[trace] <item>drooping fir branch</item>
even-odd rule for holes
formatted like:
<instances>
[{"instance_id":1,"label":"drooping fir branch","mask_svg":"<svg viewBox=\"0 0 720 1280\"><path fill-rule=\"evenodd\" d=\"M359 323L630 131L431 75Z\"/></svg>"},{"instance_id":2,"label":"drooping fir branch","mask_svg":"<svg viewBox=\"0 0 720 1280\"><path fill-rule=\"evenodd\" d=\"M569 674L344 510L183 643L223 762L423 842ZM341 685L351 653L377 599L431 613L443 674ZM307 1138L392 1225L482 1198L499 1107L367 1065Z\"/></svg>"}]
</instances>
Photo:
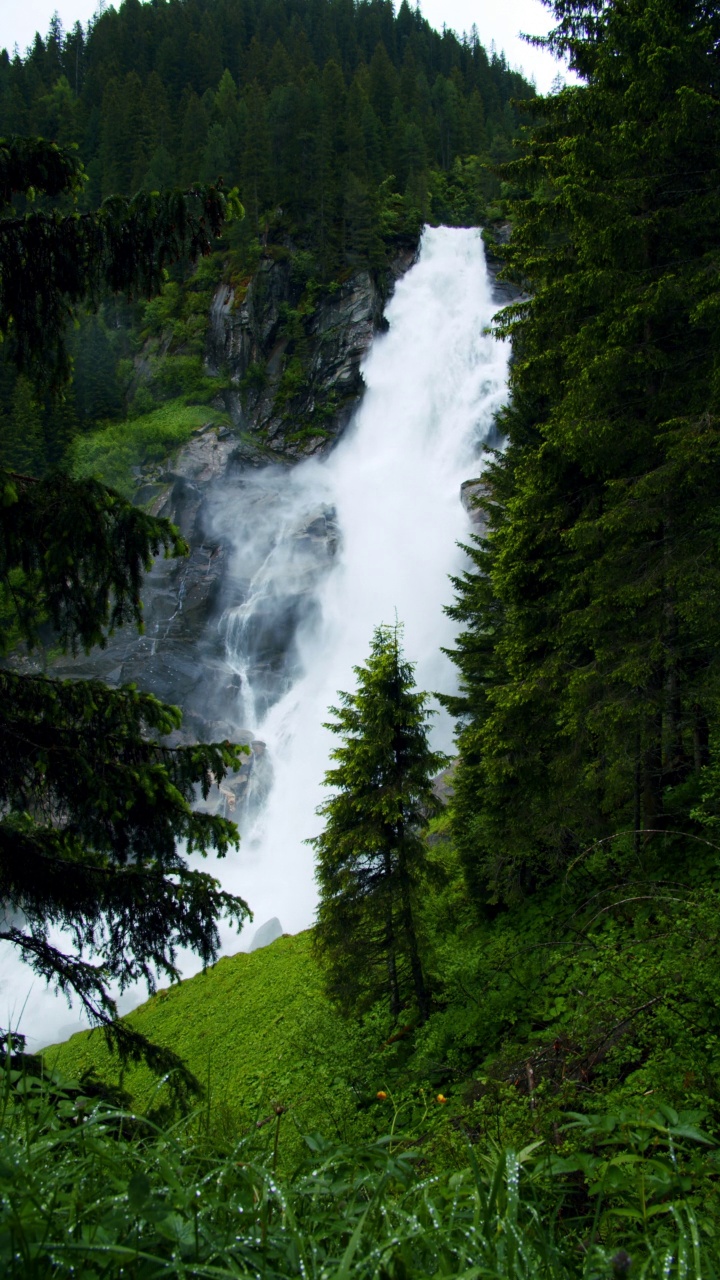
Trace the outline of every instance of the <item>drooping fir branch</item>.
<instances>
[{"instance_id":1,"label":"drooping fir branch","mask_svg":"<svg viewBox=\"0 0 720 1280\"><path fill-rule=\"evenodd\" d=\"M14 135L0 139L0 206L9 205L14 195L26 195L40 192L50 197L55 197L64 193L78 193L82 188L84 180L82 164L75 153L43 138Z\"/></svg>"},{"instance_id":2,"label":"drooping fir branch","mask_svg":"<svg viewBox=\"0 0 720 1280\"><path fill-rule=\"evenodd\" d=\"M226 742L173 750L158 740L179 724L180 712L132 688L113 690L98 681L61 681L0 671L0 755L6 764L0 775L0 897L11 922L1 932L38 974L67 994L77 994L91 1021L110 1026L118 1012L108 984L122 988L142 978L152 991L159 973L176 980L176 949L189 948L206 964L216 959L219 942L217 922L222 915L240 925L250 915L246 902L223 891L213 876L189 866L186 853L215 851L221 857L239 842L235 826L223 818L193 809L196 788L206 797L212 784L240 765L240 749ZM75 955L62 950L50 940L50 930L63 930L72 937ZM131 1048L132 1034L126 1029L119 1034L122 1048Z\"/></svg>"},{"instance_id":3,"label":"drooping fir branch","mask_svg":"<svg viewBox=\"0 0 720 1280\"><path fill-rule=\"evenodd\" d=\"M240 924L251 914L244 900L223 891L215 878L189 865L187 854L212 850L222 857L239 841L234 823L192 807L198 790L206 798L212 784L240 766L240 749L227 742L171 750L161 739L179 726L181 713L130 686L114 690L97 681L64 681L0 670L0 899L4 912L0 934L42 978L68 996L78 996L91 1022L100 1023L124 1057L141 1057L156 1071L172 1070L179 1090L198 1086L171 1052L157 1048L118 1021L113 993L142 978L152 991L160 973L175 980L177 948L190 948L206 965L218 954L220 916ZM21 640L33 646L47 624L64 650L104 644L108 630L127 623L142 628L141 579L157 553L186 554L187 546L170 522L152 518L97 481L55 476L39 481L5 471L0 476L0 653ZM63 332L74 305L110 289L150 295L161 287L165 262L206 252L226 217L240 208L234 193L199 187L186 192L107 200L96 214L45 212L0 216L0 337L7 336L13 361L51 389L62 386L69 370ZM82 183L82 171L73 155L38 139L0 141L0 194L6 206L13 194L73 195ZM51 937L51 929L63 932L67 942Z\"/></svg>"},{"instance_id":4,"label":"drooping fir branch","mask_svg":"<svg viewBox=\"0 0 720 1280\"><path fill-rule=\"evenodd\" d=\"M54 387L66 380L70 369L64 334L75 306L84 301L96 302L109 292L148 297L160 291L167 266L183 258L195 259L210 252L213 241L229 218L243 214L236 190L225 192L218 186L194 184L187 191L139 192L131 198L111 196L94 213L31 210L22 216L9 216L8 201L11 192L37 188L51 195L76 193L83 180L81 165L69 154L40 139L0 139L0 193L4 193L5 217L0 203L0 336L11 340L14 362L38 381Z\"/></svg>"},{"instance_id":5,"label":"drooping fir branch","mask_svg":"<svg viewBox=\"0 0 720 1280\"><path fill-rule=\"evenodd\" d=\"M106 630L130 622L142 628L141 582L158 552L171 556L187 554L187 545L171 522L152 517L94 479L78 481L61 474L39 481L0 472L0 483L4 483L0 516L0 588L5 614L6 643L17 641L18 633L28 644L36 644L40 623L49 619L62 646L89 648L105 642Z\"/></svg>"}]
</instances>

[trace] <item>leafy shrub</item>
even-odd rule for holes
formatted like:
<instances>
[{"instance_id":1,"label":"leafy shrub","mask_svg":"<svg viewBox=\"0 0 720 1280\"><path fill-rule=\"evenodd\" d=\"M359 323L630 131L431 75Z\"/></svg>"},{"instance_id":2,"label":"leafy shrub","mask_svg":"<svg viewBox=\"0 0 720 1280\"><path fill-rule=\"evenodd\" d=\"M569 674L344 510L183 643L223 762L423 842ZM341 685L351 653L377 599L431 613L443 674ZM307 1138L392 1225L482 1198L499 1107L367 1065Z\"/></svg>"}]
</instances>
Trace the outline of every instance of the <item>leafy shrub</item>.
<instances>
[{"instance_id":1,"label":"leafy shrub","mask_svg":"<svg viewBox=\"0 0 720 1280\"><path fill-rule=\"evenodd\" d=\"M184 400L179 399L166 403L150 412L129 420L112 424L77 438L72 446L72 471L78 477L93 475L130 498L138 484L134 470L148 463L161 461L189 439L194 431L208 423L223 423L227 421L226 415L206 407L186 404Z\"/></svg>"},{"instance_id":2,"label":"leafy shrub","mask_svg":"<svg viewBox=\"0 0 720 1280\"><path fill-rule=\"evenodd\" d=\"M184 396L196 403L207 403L218 394L223 385L217 377L208 377L205 372L203 358L200 354L186 355L177 354L153 359L151 365L152 387L157 387L164 397Z\"/></svg>"},{"instance_id":3,"label":"leafy shrub","mask_svg":"<svg viewBox=\"0 0 720 1280\"><path fill-rule=\"evenodd\" d=\"M298 356L293 356L284 369L277 390L275 403L278 408L282 407L308 387L308 379L302 361Z\"/></svg>"},{"instance_id":4,"label":"leafy shrub","mask_svg":"<svg viewBox=\"0 0 720 1280\"><path fill-rule=\"evenodd\" d=\"M592 1220L562 1228L563 1201L542 1188L547 1169L534 1144L519 1153L492 1147L468 1151L469 1165L448 1177L427 1177L415 1171L416 1155L405 1135L387 1135L372 1143L349 1145L311 1134L304 1139L305 1155L286 1177L276 1173L277 1145L284 1112L279 1106L272 1125L220 1152L210 1144L201 1113L164 1127L64 1085L56 1078L38 1079L11 1065L19 1059L7 1054L0 1096L0 1266L7 1279L83 1276L83 1280L127 1276L135 1278L264 1276L269 1280L299 1276L306 1280L423 1280L436 1276L469 1280L609 1280L613 1276L641 1276L649 1280L697 1280L712 1275L717 1249L700 1231L686 1194L663 1208L675 1231L654 1239L652 1214L647 1214L643 1231L631 1233L632 1250L596 1244ZM664 1117L663 1138L688 1145L699 1136ZM617 1147L613 1166L632 1168L637 1153ZM599 1127L589 1122L587 1137L592 1140Z\"/></svg>"}]
</instances>

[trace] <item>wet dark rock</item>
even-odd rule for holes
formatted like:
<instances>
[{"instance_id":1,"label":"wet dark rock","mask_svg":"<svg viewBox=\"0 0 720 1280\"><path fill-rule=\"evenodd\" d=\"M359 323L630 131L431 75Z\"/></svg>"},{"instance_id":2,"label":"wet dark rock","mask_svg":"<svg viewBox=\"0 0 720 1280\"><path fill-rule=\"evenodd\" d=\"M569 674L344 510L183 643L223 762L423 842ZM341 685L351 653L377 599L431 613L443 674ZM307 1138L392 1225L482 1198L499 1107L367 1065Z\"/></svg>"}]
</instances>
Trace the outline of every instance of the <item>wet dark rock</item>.
<instances>
[{"instance_id":1,"label":"wet dark rock","mask_svg":"<svg viewBox=\"0 0 720 1280\"><path fill-rule=\"evenodd\" d=\"M249 596L251 568L233 569L231 553L239 538L235 527L217 528L210 519L219 487L232 489L234 514L245 506L253 540L258 522L274 536L288 467L303 456L328 449L345 426L364 389L360 366L376 331L383 326L383 308L395 282L416 260L413 249L399 252L382 286L364 271L321 295L304 325L305 384L286 400L279 394L289 341L283 331L288 308L297 308L304 287L293 279L291 258L281 254L263 259L243 298L222 285L213 298L207 358L208 373L230 372L232 388L219 394L232 419L233 428L205 424L163 464L138 468L136 502L177 525L191 548L187 557L175 560L157 559L143 585L144 635L126 627L109 637L106 647L75 658L65 656L52 664L55 675L70 678L99 678L113 686L130 683L183 710L183 726L168 740L174 745L239 738L232 725L244 722L244 681L250 680L254 696L254 723L290 685L297 668L296 637L300 628L313 623L314 586L336 552L339 535L334 511L324 507L308 513L297 527L282 532L292 564L288 590L272 593L253 613L244 640L245 678L227 656L225 618ZM253 739L252 724L241 740L253 741L252 753L237 774L214 789L209 803L232 818L252 810L268 791L272 774L263 743ZM244 482L269 462L279 463L277 484L263 493ZM16 665L35 670L41 663L23 657ZM263 374L254 384L247 374Z\"/></svg>"},{"instance_id":2,"label":"wet dark rock","mask_svg":"<svg viewBox=\"0 0 720 1280\"><path fill-rule=\"evenodd\" d=\"M228 371L233 385L224 394L224 403L242 437L236 449L236 460L246 465L260 465L272 459L290 461L326 450L344 429L362 393L363 383L360 366L375 333L382 328L384 307L397 279L415 262L416 250L404 250L396 255L382 284L365 271L356 272L347 281L323 292L312 311L293 312L302 316L302 341L288 336L287 313L301 305L304 286L295 281L291 256L265 257L241 298L227 285L220 286L213 298L207 356L208 372ZM288 364L294 358L300 365L297 381L287 382Z\"/></svg>"},{"instance_id":3,"label":"wet dark rock","mask_svg":"<svg viewBox=\"0 0 720 1280\"><path fill-rule=\"evenodd\" d=\"M483 234L488 272L493 283L493 298L501 307L518 300L521 296L520 291L513 285L508 282L498 278L503 266L503 259L498 250L509 242L512 232L512 224L508 222L491 225L484 230Z\"/></svg>"},{"instance_id":4,"label":"wet dark rock","mask_svg":"<svg viewBox=\"0 0 720 1280\"><path fill-rule=\"evenodd\" d=\"M486 511L479 503L488 496L488 484L483 478L475 478L462 482L460 490L460 501L467 513L473 526L473 533L484 534L487 528L488 520Z\"/></svg>"}]
</instances>

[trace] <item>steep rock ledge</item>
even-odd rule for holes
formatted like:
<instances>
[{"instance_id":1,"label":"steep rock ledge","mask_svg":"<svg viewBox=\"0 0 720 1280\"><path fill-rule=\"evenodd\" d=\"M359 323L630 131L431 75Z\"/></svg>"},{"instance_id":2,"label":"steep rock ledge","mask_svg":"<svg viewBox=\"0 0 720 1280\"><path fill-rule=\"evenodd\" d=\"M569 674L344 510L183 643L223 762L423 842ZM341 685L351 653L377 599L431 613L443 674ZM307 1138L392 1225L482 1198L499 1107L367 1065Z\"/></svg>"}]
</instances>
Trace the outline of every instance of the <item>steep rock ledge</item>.
<instances>
[{"instance_id":1,"label":"steep rock ledge","mask_svg":"<svg viewBox=\"0 0 720 1280\"><path fill-rule=\"evenodd\" d=\"M244 587L232 570L231 544L210 518L217 487L244 489L243 474L270 462L288 467L303 457L329 449L344 429L364 389L360 366L376 332L383 327L383 310L397 280L413 263L417 253L407 249L396 256L383 287L366 272L356 273L302 312L304 288L293 280L291 259L264 258L241 300L226 285L217 290L212 305L207 357L208 373L229 372L231 385L222 395L234 428L201 427L165 464L150 466L140 475L136 501L177 524L189 544L191 553L182 560L157 560L143 585L144 635L123 628L109 638L106 647L77 658L66 656L52 662L53 674L63 678L99 678L114 686L130 682L183 710L183 727L171 738L175 745L231 738L252 748L240 772L222 784L210 804L237 820L261 803L271 779L271 767L252 725L239 729L229 709L237 705L239 681L226 656L224 635L217 625L225 610L242 602ZM292 663L295 623L317 574L334 554L337 538L332 511L310 512L303 526L291 531L295 546L308 547L305 581L299 582L293 617L271 617L256 639L251 657L252 675L273 702ZM303 364L302 385L289 395L287 370L292 360ZM38 658L16 656L13 664L22 669L40 669ZM263 520L263 513L246 503L249 521ZM283 481L280 472L267 498L279 495ZM264 369L262 381L251 375Z\"/></svg>"},{"instance_id":2,"label":"steep rock ledge","mask_svg":"<svg viewBox=\"0 0 720 1280\"><path fill-rule=\"evenodd\" d=\"M207 358L208 373L229 373L231 387L222 394L223 402L241 438L237 453L238 461L255 464L276 460L290 462L328 449L344 429L363 391L360 366L375 333L382 327L384 308L397 280L415 262L418 248L399 250L381 282L362 270L326 289L297 281L292 257L265 257L242 296L231 286L220 285L212 302Z\"/></svg>"}]
</instances>

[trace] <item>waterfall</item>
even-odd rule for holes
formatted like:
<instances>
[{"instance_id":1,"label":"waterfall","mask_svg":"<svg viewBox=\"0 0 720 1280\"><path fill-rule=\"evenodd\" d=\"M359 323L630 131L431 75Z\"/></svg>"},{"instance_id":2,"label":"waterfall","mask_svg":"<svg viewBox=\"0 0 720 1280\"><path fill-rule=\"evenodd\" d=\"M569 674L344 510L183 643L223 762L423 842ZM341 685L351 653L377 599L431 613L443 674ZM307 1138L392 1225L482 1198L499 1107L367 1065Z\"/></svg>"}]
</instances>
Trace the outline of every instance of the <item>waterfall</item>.
<instances>
[{"instance_id":1,"label":"waterfall","mask_svg":"<svg viewBox=\"0 0 720 1280\"><path fill-rule=\"evenodd\" d=\"M462 481L478 473L478 458L505 393L509 349L486 332L496 309L479 231L472 229L427 228L418 261L400 282L387 308L388 332L376 338L363 368L367 391L355 419L334 451L321 460L308 459L287 475L265 472L220 497L216 520L225 537L234 541L237 572L250 560L246 598L226 619L229 660L242 679L236 718L238 729L267 699L267 681L260 670L260 690L254 690L247 650L260 647L275 623L283 633L293 629L289 684L252 728L266 743L273 770L273 787L262 809L246 831L240 851L218 872L225 886L248 899L257 925L274 915L291 934L312 924L316 902L311 849L303 841L319 831L316 809L323 799L323 779L334 740L323 724L339 690L354 689L354 667L366 660L376 624L403 622L405 654L416 666L416 685L427 692L453 690L455 669L441 650L453 642L453 625L442 609L452 597L449 575L463 570L463 554L456 544L468 538L468 518L458 498ZM437 713L430 736L438 749L451 749L452 731L447 716ZM307 535L323 521L332 528L331 555L321 537ZM238 939L224 935L224 946L236 950Z\"/></svg>"},{"instance_id":2,"label":"waterfall","mask_svg":"<svg viewBox=\"0 0 720 1280\"><path fill-rule=\"evenodd\" d=\"M240 850L221 861L210 857L201 864L249 902L256 920L240 937L226 929L221 938L226 953L248 946L255 928L274 915L291 934L312 924L316 901L311 850L304 841L319 831L318 808L333 737L323 725L339 691L355 688L354 666L366 661L374 628L381 623L403 622L405 655L414 665L419 689L450 692L455 686L454 668L441 649L453 643L453 625L443 611L453 594L448 576L463 571L464 555L457 545L469 536L469 520L459 500L461 482L478 474L482 445L491 437L494 414L505 396L509 348L486 333L496 308L479 231L472 229L427 228L417 264L399 281L387 309L388 331L376 338L363 368L366 392L355 418L334 450L322 459L308 459L290 470L273 467L248 472L216 491L212 519L218 533L233 546L229 601L221 623L234 693L223 687L222 715L233 729L264 741L273 779L266 802L247 821ZM3 950L3 980L0 984L0 1025L20 1025L33 1049L81 1028L82 1022L69 1023L67 1006ZM440 710L431 732L434 747L451 750L453 726ZM144 988L124 995L122 1011L144 999ZM187 976L199 968L196 957L184 956L180 967ZM208 702L219 698L208 674Z\"/></svg>"}]
</instances>

